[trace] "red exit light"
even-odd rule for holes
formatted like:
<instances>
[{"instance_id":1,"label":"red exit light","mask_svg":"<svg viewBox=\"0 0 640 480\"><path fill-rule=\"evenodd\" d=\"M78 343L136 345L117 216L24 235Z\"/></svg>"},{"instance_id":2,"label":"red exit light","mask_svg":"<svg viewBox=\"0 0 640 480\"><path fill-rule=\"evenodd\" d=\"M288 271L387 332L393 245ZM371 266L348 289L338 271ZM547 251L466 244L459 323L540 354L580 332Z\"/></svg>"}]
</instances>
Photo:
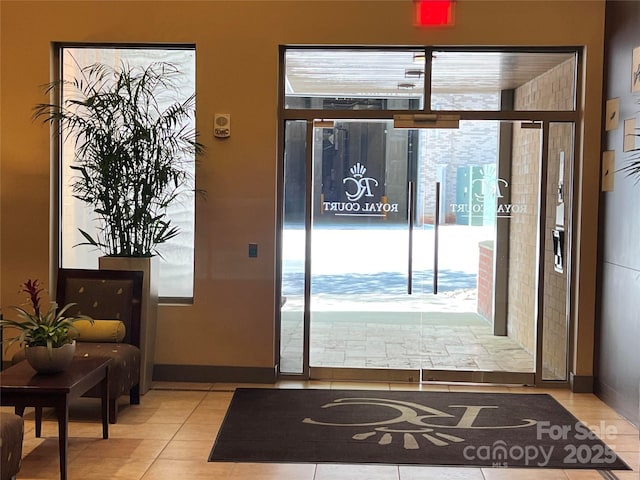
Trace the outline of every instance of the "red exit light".
<instances>
[{"instance_id":1,"label":"red exit light","mask_svg":"<svg viewBox=\"0 0 640 480\"><path fill-rule=\"evenodd\" d=\"M417 26L422 26L426 27L433 26L445 26L452 25L453 23L454 0L414 0L416 13L415 22Z\"/></svg>"}]
</instances>

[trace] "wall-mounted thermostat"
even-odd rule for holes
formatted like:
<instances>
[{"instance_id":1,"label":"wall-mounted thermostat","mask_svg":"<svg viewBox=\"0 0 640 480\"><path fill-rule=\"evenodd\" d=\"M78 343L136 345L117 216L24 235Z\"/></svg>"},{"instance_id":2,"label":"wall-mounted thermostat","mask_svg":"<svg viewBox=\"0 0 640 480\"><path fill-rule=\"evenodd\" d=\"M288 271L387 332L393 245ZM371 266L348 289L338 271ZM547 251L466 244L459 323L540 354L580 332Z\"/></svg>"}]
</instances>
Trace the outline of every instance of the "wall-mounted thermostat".
<instances>
[{"instance_id":1,"label":"wall-mounted thermostat","mask_svg":"<svg viewBox=\"0 0 640 480\"><path fill-rule=\"evenodd\" d=\"M214 114L214 137L219 138L226 138L230 136L230 114Z\"/></svg>"}]
</instances>

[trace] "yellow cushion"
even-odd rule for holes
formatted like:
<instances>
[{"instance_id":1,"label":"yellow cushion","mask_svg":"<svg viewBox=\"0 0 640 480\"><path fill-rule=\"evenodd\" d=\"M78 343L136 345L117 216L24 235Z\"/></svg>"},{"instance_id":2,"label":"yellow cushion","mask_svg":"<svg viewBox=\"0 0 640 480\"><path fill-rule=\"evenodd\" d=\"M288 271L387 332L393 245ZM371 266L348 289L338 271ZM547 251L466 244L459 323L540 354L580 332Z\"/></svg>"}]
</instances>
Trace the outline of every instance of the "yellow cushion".
<instances>
[{"instance_id":1,"label":"yellow cushion","mask_svg":"<svg viewBox=\"0 0 640 480\"><path fill-rule=\"evenodd\" d=\"M74 335L76 340L80 342L122 342L125 337L126 331L125 324L119 320L94 320L93 324L87 320L79 320L73 323L77 333L70 330L70 334Z\"/></svg>"}]
</instances>

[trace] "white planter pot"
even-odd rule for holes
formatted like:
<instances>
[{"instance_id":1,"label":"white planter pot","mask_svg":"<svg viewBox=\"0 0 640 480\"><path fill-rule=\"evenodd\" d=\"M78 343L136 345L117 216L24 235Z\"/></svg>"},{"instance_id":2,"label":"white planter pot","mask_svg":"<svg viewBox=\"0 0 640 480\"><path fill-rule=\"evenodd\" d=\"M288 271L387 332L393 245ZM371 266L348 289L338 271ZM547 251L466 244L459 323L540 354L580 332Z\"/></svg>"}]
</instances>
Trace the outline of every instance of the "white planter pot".
<instances>
[{"instance_id":1,"label":"white planter pot","mask_svg":"<svg viewBox=\"0 0 640 480\"><path fill-rule=\"evenodd\" d=\"M140 334L141 366L140 393L144 394L151 388L153 374L157 324L159 257L121 257L101 256L99 260L99 268L109 270L142 271L144 275L141 310L141 330Z\"/></svg>"},{"instance_id":2,"label":"white planter pot","mask_svg":"<svg viewBox=\"0 0 640 480\"><path fill-rule=\"evenodd\" d=\"M71 364L76 347L75 339L72 343L67 344L54 348L50 351L46 346L26 346L25 351L25 358L35 371L41 374L51 374L64 371Z\"/></svg>"}]
</instances>

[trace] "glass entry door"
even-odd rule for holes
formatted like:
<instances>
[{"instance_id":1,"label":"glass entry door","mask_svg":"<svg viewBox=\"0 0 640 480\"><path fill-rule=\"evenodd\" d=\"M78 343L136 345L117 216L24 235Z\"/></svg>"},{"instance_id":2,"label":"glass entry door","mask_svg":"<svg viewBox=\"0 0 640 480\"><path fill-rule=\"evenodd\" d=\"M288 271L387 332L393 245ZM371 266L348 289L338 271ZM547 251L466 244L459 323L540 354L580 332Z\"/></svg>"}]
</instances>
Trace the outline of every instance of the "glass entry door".
<instances>
[{"instance_id":1,"label":"glass entry door","mask_svg":"<svg viewBox=\"0 0 640 480\"><path fill-rule=\"evenodd\" d=\"M387 338L407 321L416 326L419 316L416 312L405 312L401 304L410 302L410 220L412 208L408 187L412 179L417 153L412 150L414 133L406 130L395 130L391 120L334 120L314 127L313 148L313 207L311 243L310 366L324 368L400 368L395 352L388 351ZM420 368L416 362L412 368Z\"/></svg>"},{"instance_id":2,"label":"glass entry door","mask_svg":"<svg viewBox=\"0 0 640 480\"><path fill-rule=\"evenodd\" d=\"M409 235L409 216L410 208L407 188L411 169L411 155L408 150L409 136L407 131L394 130L391 121L335 121L330 128L314 126L313 169L312 277L311 288L315 311L321 307L340 306L345 301L359 304L389 302L396 296L406 296L408 285Z\"/></svg>"},{"instance_id":3,"label":"glass entry door","mask_svg":"<svg viewBox=\"0 0 640 480\"><path fill-rule=\"evenodd\" d=\"M532 382L536 364L536 282L539 248L537 231L541 177L541 149L542 129L524 128L521 122L462 121L458 130L394 128L392 120L325 120L321 122L288 121L285 148L285 182L282 283L281 372L300 373L309 368L317 378L369 378L376 373L399 380L447 380Z\"/></svg>"},{"instance_id":4,"label":"glass entry door","mask_svg":"<svg viewBox=\"0 0 640 480\"><path fill-rule=\"evenodd\" d=\"M436 47L281 47L280 150L278 264L279 372L307 378L416 381L428 380L515 383L568 382L571 329L571 195L575 122L581 117L576 103L579 54L574 48L533 49Z\"/></svg>"}]
</instances>

